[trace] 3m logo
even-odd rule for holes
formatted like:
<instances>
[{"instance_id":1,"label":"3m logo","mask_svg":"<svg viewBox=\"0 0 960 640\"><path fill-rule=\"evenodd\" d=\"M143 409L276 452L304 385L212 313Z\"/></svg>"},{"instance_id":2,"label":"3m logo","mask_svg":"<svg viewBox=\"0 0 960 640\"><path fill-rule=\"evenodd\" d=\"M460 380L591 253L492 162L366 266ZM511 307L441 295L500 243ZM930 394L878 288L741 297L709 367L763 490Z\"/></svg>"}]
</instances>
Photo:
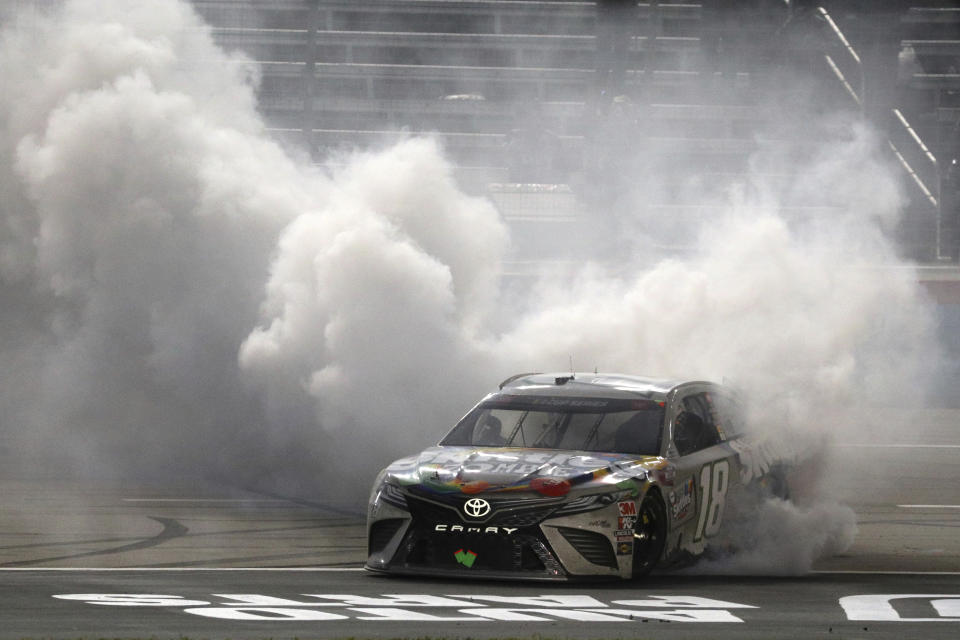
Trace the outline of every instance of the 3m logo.
<instances>
[{"instance_id":1,"label":"3m logo","mask_svg":"<svg viewBox=\"0 0 960 640\"><path fill-rule=\"evenodd\" d=\"M635 517L637 514L636 504L632 501L624 501L618 503L619 512L620 516L625 517Z\"/></svg>"},{"instance_id":2,"label":"3m logo","mask_svg":"<svg viewBox=\"0 0 960 640\"><path fill-rule=\"evenodd\" d=\"M472 567L477 557L476 553L469 550L460 549L454 554L458 563L470 568Z\"/></svg>"},{"instance_id":3,"label":"3m logo","mask_svg":"<svg viewBox=\"0 0 960 640\"><path fill-rule=\"evenodd\" d=\"M960 622L960 594L880 594L878 595L857 595L840 598L839 603L850 621L888 621L921 622L948 621ZM938 617L902 617L895 605L911 605L911 611L916 611L918 606L928 605Z\"/></svg>"}]
</instances>

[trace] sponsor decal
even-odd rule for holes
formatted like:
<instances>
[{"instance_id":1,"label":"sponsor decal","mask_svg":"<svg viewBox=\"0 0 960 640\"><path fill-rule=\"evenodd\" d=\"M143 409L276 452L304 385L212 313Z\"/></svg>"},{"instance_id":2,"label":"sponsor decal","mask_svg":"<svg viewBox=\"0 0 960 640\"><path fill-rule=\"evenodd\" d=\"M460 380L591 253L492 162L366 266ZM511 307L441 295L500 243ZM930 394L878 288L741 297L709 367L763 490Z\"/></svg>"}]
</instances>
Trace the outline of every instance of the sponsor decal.
<instances>
[{"instance_id":1,"label":"sponsor decal","mask_svg":"<svg viewBox=\"0 0 960 640\"><path fill-rule=\"evenodd\" d=\"M464 503L463 510L468 517L475 518L481 518L489 514L491 510L491 506L489 502L481 498L471 498Z\"/></svg>"},{"instance_id":2,"label":"sponsor decal","mask_svg":"<svg viewBox=\"0 0 960 640\"><path fill-rule=\"evenodd\" d=\"M529 474L541 467L555 468L550 475L572 475L591 468L598 469L607 467L612 464L627 464L647 457L612 453L592 452L588 455L573 455L569 452L557 452L538 450L521 450L507 454L500 450L488 450L481 448L457 447L437 447L426 450L418 455L400 459L390 464L388 472L396 474L417 469L426 470L425 477L437 470L455 472L462 470L485 472L491 471L508 473ZM642 466L658 466L663 463L653 459L642 462Z\"/></svg>"},{"instance_id":3,"label":"sponsor decal","mask_svg":"<svg viewBox=\"0 0 960 640\"><path fill-rule=\"evenodd\" d=\"M536 396L522 396L518 398L521 403L532 406L545 406L553 408L569 407L584 408L604 408L610 405L611 401L599 399L576 398L540 397ZM505 407L510 408L509 403Z\"/></svg>"},{"instance_id":4,"label":"sponsor decal","mask_svg":"<svg viewBox=\"0 0 960 640\"><path fill-rule=\"evenodd\" d=\"M263 622L265 629L287 621L316 621L352 623L356 621L391 622L401 621L432 622L483 622L564 621L583 622L638 623L656 620L667 622L743 623L743 619L731 612L737 609L757 609L755 606L696 596L672 595L652 595L644 599L605 601L590 595L480 595L466 594L444 595L420 594L352 595L344 594L299 594L294 598L255 594L212 594L204 599L186 598L178 595L81 593L53 595L57 599L111 607L160 607L168 610L177 609L186 614L218 619ZM338 627L345 632L350 633L351 627Z\"/></svg>"},{"instance_id":5,"label":"sponsor decal","mask_svg":"<svg viewBox=\"0 0 960 640\"><path fill-rule=\"evenodd\" d=\"M630 536L632 539L633 533L633 529L619 529L614 532L614 535L618 537L625 536Z\"/></svg>"},{"instance_id":6,"label":"sponsor decal","mask_svg":"<svg viewBox=\"0 0 960 640\"><path fill-rule=\"evenodd\" d=\"M459 549L454 555L458 563L471 569L477 557L476 553L470 550L464 551L464 549Z\"/></svg>"},{"instance_id":7,"label":"sponsor decal","mask_svg":"<svg viewBox=\"0 0 960 640\"><path fill-rule=\"evenodd\" d=\"M695 482L692 476L678 489L669 493L669 501L671 514L674 520L684 520L691 514L694 501Z\"/></svg>"},{"instance_id":8,"label":"sponsor decal","mask_svg":"<svg viewBox=\"0 0 960 640\"><path fill-rule=\"evenodd\" d=\"M482 481L476 481L463 484L460 488L463 493L470 494L480 493L490 488L489 483Z\"/></svg>"},{"instance_id":9,"label":"sponsor decal","mask_svg":"<svg viewBox=\"0 0 960 640\"><path fill-rule=\"evenodd\" d=\"M445 533L471 533L494 534L502 533L510 535L519 529L516 527L491 526L485 527L474 527L455 524L436 524L433 531Z\"/></svg>"},{"instance_id":10,"label":"sponsor decal","mask_svg":"<svg viewBox=\"0 0 960 640\"><path fill-rule=\"evenodd\" d=\"M545 496L552 497L558 497L566 495L570 490L571 485L569 481L565 480L547 477L536 477L530 483L530 488Z\"/></svg>"},{"instance_id":11,"label":"sponsor decal","mask_svg":"<svg viewBox=\"0 0 960 640\"><path fill-rule=\"evenodd\" d=\"M618 542L617 547L617 555L628 555L632 554L633 548L633 542Z\"/></svg>"},{"instance_id":12,"label":"sponsor decal","mask_svg":"<svg viewBox=\"0 0 960 640\"><path fill-rule=\"evenodd\" d=\"M676 476L676 466L665 462L661 467L652 469L649 474L652 480L664 486L673 486Z\"/></svg>"},{"instance_id":13,"label":"sponsor decal","mask_svg":"<svg viewBox=\"0 0 960 640\"><path fill-rule=\"evenodd\" d=\"M737 452L740 465L740 479L742 483L747 484L752 480L760 478L769 472L771 467L781 464L788 464L798 459L801 453L800 449L785 438L771 437L759 442L751 442L744 439L734 439L726 442Z\"/></svg>"},{"instance_id":14,"label":"sponsor decal","mask_svg":"<svg viewBox=\"0 0 960 640\"><path fill-rule=\"evenodd\" d=\"M633 529L637 519L636 517L622 517L622 516L618 518L618 529Z\"/></svg>"},{"instance_id":15,"label":"sponsor decal","mask_svg":"<svg viewBox=\"0 0 960 640\"><path fill-rule=\"evenodd\" d=\"M607 528L611 527L609 520L595 520L588 523L588 527Z\"/></svg>"},{"instance_id":16,"label":"sponsor decal","mask_svg":"<svg viewBox=\"0 0 960 640\"><path fill-rule=\"evenodd\" d=\"M623 501L618 503L618 507L620 516L625 517L636 517L637 513L636 503L632 501Z\"/></svg>"}]
</instances>

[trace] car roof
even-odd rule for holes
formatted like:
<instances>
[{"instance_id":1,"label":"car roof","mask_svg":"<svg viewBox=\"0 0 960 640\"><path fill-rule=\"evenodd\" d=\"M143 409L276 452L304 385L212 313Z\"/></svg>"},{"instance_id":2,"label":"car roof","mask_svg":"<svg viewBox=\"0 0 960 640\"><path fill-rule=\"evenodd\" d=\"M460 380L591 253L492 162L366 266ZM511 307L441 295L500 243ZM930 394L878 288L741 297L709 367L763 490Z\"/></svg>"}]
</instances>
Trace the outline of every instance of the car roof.
<instances>
[{"instance_id":1,"label":"car roof","mask_svg":"<svg viewBox=\"0 0 960 640\"><path fill-rule=\"evenodd\" d=\"M537 373L519 374L505 380L500 386L500 395L566 396L616 398L642 398L659 401L665 400L670 391L681 385L695 383L715 386L714 383L693 380L654 378L614 373L560 372L562 373Z\"/></svg>"}]
</instances>

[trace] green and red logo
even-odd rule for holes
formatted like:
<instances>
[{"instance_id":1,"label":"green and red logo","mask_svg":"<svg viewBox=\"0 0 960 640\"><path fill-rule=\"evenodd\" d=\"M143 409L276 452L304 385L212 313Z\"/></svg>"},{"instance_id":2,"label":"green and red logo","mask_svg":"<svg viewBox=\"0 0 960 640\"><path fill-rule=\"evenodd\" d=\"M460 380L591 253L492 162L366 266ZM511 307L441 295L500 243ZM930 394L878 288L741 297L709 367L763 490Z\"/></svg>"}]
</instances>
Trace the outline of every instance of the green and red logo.
<instances>
[{"instance_id":1,"label":"green and red logo","mask_svg":"<svg viewBox=\"0 0 960 640\"><path fill-rule=\"evenodd\" d=\"M454 554L458 563L470 568L472 567L477 557L477 554L469 550L465 551L461 549Z\"/></svg>"}]
</instances>

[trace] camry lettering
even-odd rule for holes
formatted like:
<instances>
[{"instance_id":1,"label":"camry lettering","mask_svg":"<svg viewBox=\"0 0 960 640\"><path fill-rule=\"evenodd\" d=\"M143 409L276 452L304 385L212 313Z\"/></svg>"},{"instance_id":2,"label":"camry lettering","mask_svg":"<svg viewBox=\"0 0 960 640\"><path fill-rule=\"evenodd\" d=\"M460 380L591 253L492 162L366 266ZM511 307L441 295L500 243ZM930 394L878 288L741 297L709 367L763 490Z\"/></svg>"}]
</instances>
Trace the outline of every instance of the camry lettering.
<instances>
[{"instance_id":1,"label":"camry lettering","mask_svg":"<svg viewBox=\"0 0 960 640\"><path fill-rule=\"evenodd\" d=\"M510 535L519 529L516 527L505 527L491 526L483 528L479 527L467 527L460 525L438 524L433 528L436 532L459 533L486 533L496 534L501 532Z\"/></svg>"}]
</instances>

